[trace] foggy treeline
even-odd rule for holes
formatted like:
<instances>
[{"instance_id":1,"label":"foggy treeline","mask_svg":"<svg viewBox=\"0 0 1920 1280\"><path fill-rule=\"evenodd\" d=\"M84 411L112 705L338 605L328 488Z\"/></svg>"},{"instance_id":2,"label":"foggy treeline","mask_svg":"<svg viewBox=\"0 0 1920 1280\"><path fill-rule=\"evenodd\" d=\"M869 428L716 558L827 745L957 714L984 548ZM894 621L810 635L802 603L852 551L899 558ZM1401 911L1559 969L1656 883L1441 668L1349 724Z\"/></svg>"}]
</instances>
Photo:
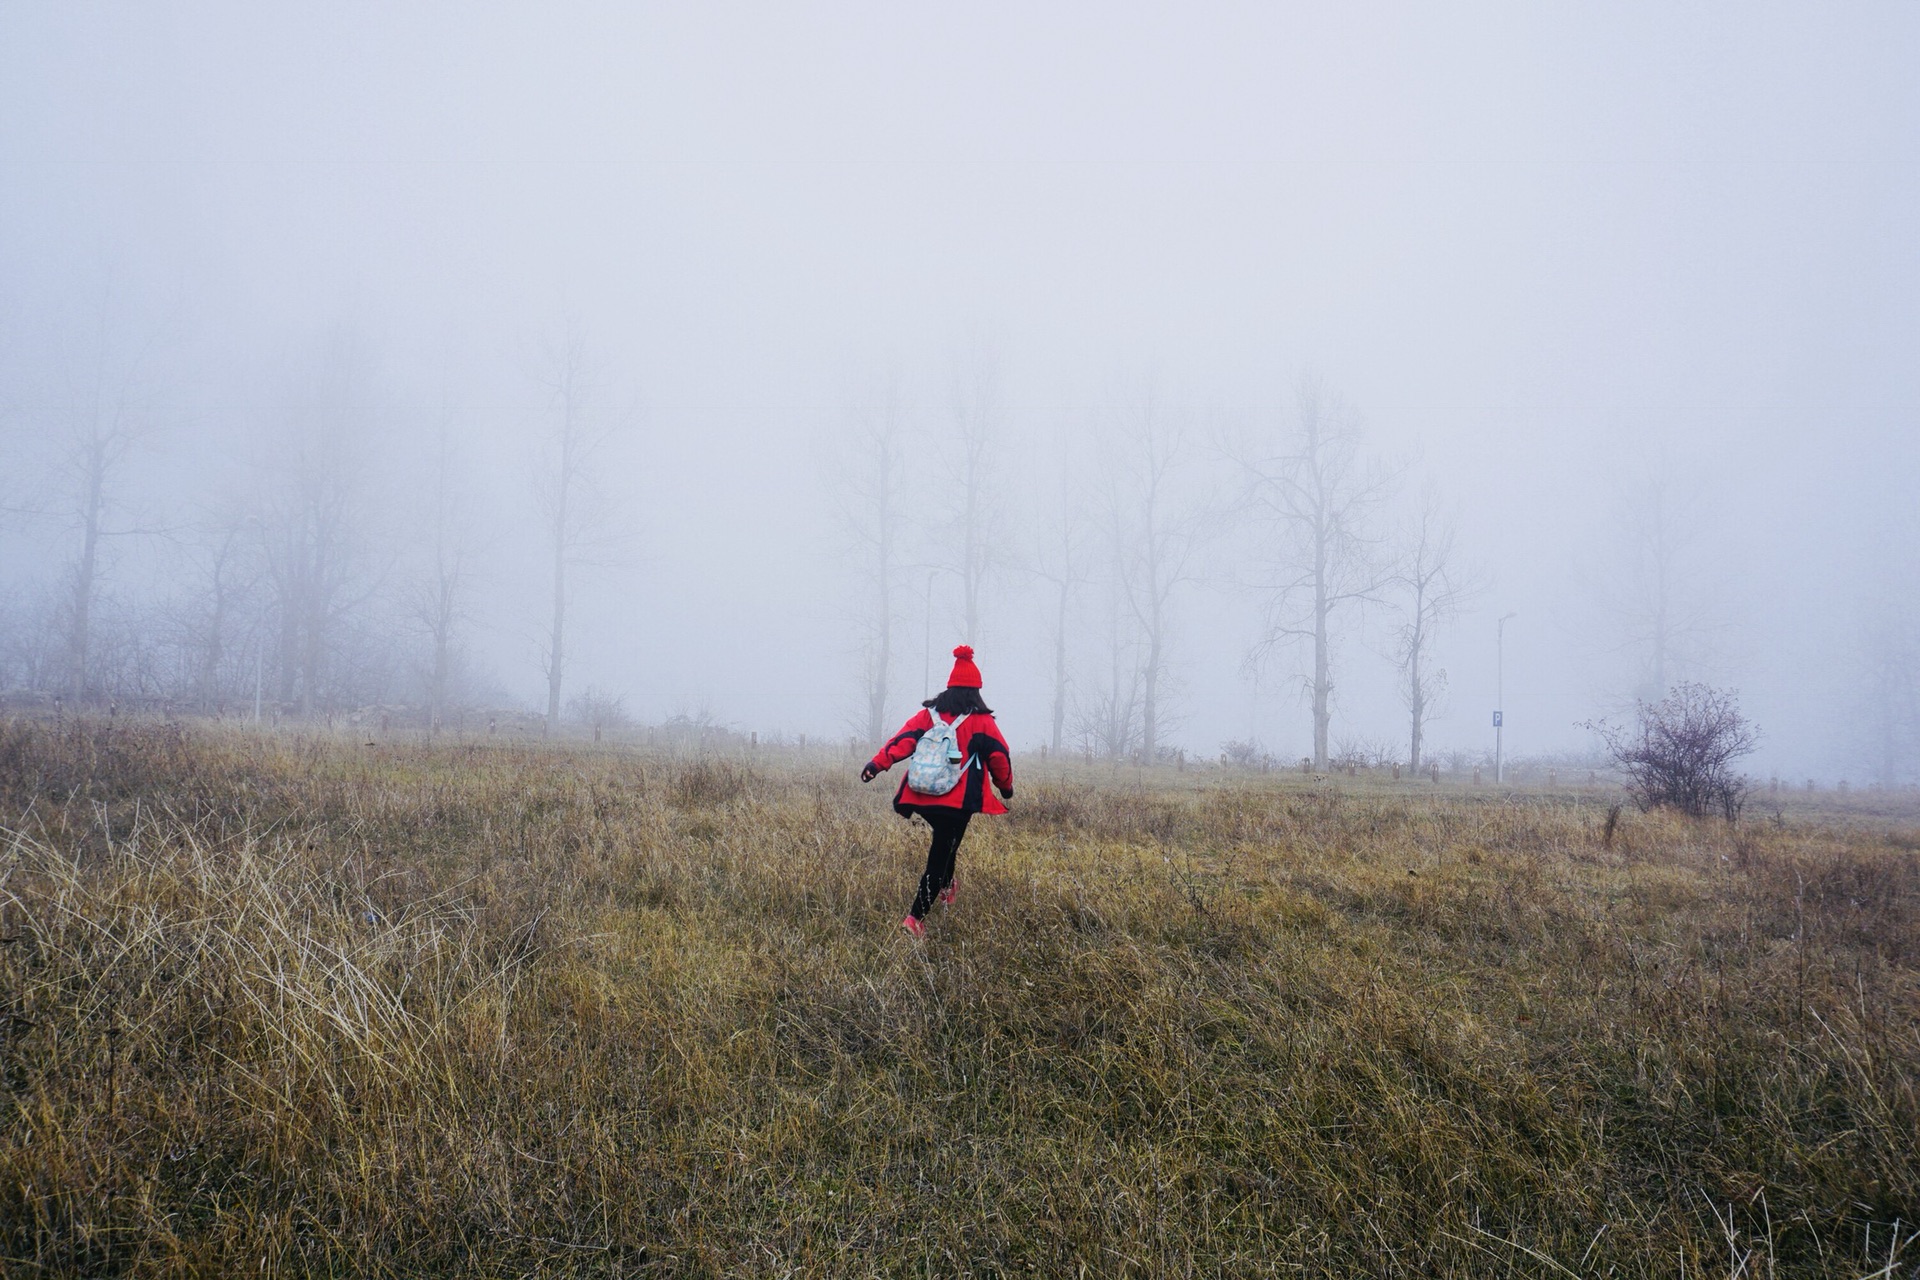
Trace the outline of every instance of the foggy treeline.
<instances>
[{"instance_id":1,"label":"foggy treeline","mask_svg":"<svg viewBox=\"0 0 1920 1280\"><path fill-rule=\"evenodd\" d=\"M1909 13L1746 14L1734 45L1716 18L1659 7L1572 13L1404 9L1386 27L1288 6L1053 26L1011 9L820 16L597 6L462 16L353 4L276 17L220 3L128 12L17 6L0 25L0 697L10 707L463 733L598 734L665 724L838 744L885 734L940 685L954 644L971 642L1014 747L1106 761L1470 769L1491 760L1501 710L1506 759L1584 770L1598 740L1583 727L1690 680L1734 690L1763 735L1753 767L1797 784L1920 782L1919 310Z\"/></svg>"},{"instance_id":2,"label":"foggy treeline","mask_svg":"<svg viewBox=\"0 0 1920 1280\"><path fill-rule=\"evenodd\" d=\"M1302 374L1287 408L1253 414L1174 404L1149 385L1108 408L1056 415L1055 429L1036 438L995 414L991 381L976 374L956 380L951 405L905 406L892 382L847 415L848 447L837 455L842 521L860 636L864 735L877 739L907 694L930 690L942 656L927 624L940 601L957 601L958 637L978 642L983 599L1029 633L1029 650L1045 649L1045 746L1098 759L1169 762L1193 750L1184 728L1194 631L1236 617L1241 628L1213 653L1239 645L1237 675L1278 685L1278 736L1305 749L1284 759L1259 728L1217 746L1223 760L1244 765L1361 766L1462 769L1483 763L1478 734L1455 729L1443 754L1432 749L1432 731L1455 711L1443 656L1465 620L1486 624L1498 576L1461 547L1457 498L1414 456L1393 457L1369 441L1360 411L1319 375ZM1683 462L1655 453L1595 479L1591 498L1607 530L1590 565L1573 568L1580 632L1566 658L1609 657L1615 683L1590 694L1607 713L1665 697L1678 682L1722 676L1735 617L1698 502L1702 483ZM1920 616L1896 573L1893 589L1873 600L1848 655L1867 677L1857 709L1871 728L1853 762L1881 786L1906 782L1920 761ZM1341 713L1362 681L1374 704L1394 703L1398 732ZM1592 759L1575 748L1561 759L1585 767Z\"/></svg>"},{"instance_id":3,"label":"foggy treeline","mask_svg":"<svg viewBox=\"0 0 1920 1280\"><path fill-rule=\"evenodd\" d=\"M748 524L759 537L803 541L810 509L824 518L805 580L839 622L840 643L805 657L841 715L813 732L875 741L943 680L950 643L981 645L990 670L1023 667L1029 742L1051 753L1139 763L1218 757L1243 766L1466 768L1482 763L1485 736L1460 732L1444 655L1498 606L1496 567L1467 553L1459 535L1459 499L1415 452L1378 445L1350 394L1309 370L1267 411L1210 408L1140 379L1094 406L1025 412L1009 406L994 354L975 352L912 394L898 372L876 377L808 427L811 471L757 509L721 491L697 495L704 519ZM577 316L525 336L511 372L523 395L515 413L474 414L451 386L439 407L404 403L385 390L381 352L351 328L332 329L278 373L276 399L241 412L221 444L219 396L186 401L168 384L161 328L144 337L109 313L81 345L47 350L48 377L11 397L10 471L19 478L5 528L18 557L0 631L0 682L14 705L416 728L598 733L632 724L645 674L616 666L619 682L583 680L570 664L581 602L645 594L646 563L683 531L650 534L639 472L667 491L681 482L650 446L661 431ZM1590 499L1609 534L1571 574L1592 653L1614 656L1615 687L1592 695L1605 711L1660 697L1678 680L1714 675L1733 621L1689 466L1656 452L1595 478ZM1920 768L1920 620L1904 590L1864 602L1850 660L1864 724L1856 763L1872 781L1897 786ZM1269 688L1265 721L1217 741L1194 741L1195 681ZM769 590L750 558L735 570L743 597ZM503 626L517 641L518 670L499 663ZM538 572L497 571L508 545ZM706 706L678 709L681 719L715 720ZM1371 698L1364 724L1345 708Z\"/></svg>"},{"instance_id":4,"label":"foggy treeline","mask_svg":"<svg viewBox=\"0 0 1920 1280\"><path fill-rule=\"evenodd\" d=\"M10 696L60 708L151 709L264 719L332 720L343 713L437 730L481 714L523 716L552 733L567 715L599 726L623 718L618 695L565 682L570 573L618 550L621 523L599 470L629 413L599 401L597 356L569 323L533 341L524 379L541 409L529 416L512 475L482 476L474 455L472 421L451 405L421 414L382 398L378 355L362 337L342 328L313 345L281 380L278 402L245 410L231 438L206 425L207 404L181 404L150 339L121 346L106 316L89 347L51 357L54 376L15 401L11 474L35 481L14 493L8 532L47 560L11 583L0 668ZM534 542L550 575L547 612L535 640L547 698L530 707L472 661L470 642L480 593L495 588L485 558L499 551L503 507L518 539Z\"/></svg>"}]
</instances>

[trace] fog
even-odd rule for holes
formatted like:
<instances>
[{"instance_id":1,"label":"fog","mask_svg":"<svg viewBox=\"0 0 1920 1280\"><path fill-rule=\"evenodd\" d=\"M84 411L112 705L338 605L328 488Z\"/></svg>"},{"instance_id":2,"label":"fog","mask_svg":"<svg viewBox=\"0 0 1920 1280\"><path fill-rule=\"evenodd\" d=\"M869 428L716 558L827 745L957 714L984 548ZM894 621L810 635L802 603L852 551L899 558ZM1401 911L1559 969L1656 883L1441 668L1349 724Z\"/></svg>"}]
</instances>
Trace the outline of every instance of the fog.
<instances>
[{"instance_id":1,"label":"fog","mask_svg":"<svg viewBox=\"0 0 1920 1280\"><path fill-rule=\"evenodd\" d=\"M1764 734L1755 772L1859 784L1920 782L1920 95L1920 13L1911 6L963 6L13 6L0 10L0 688L9 705L112 704L251 717L255 694L282 721L361 716L538 733L552 698L556 563L564 570L559 719L705 717L741 731L843 741L901 721L970 639L1015 752L1055 744L1078 753L1270 756L1315 755L1314 656L1299 586L1299 526L1277 513L1304 419L1318 414L1351 453L1350 599L1328 616L1327 753L1407 758L1407 538L1422 509L1451 529L1450 602L1425 637L1428 755L1478 759L1503 701L1507 756L1573 760L1593 747L1587 724L1686 679L1734 688Z\"/></svg>"}]
</instances>

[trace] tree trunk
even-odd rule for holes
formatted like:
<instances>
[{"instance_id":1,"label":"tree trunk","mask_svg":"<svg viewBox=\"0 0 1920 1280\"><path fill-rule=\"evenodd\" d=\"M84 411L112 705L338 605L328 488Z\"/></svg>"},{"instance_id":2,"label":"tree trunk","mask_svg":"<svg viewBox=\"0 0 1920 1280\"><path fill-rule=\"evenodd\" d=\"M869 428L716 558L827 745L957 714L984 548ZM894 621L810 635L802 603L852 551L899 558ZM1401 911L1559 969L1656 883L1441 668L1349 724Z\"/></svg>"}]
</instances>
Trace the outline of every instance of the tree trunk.
<instances>
[{"instance_id":1,"label":"tree trunk","mask_svg":"<svg viewBox=\"0 0 1920 1280\"><path fill-rule=\"evenodd\" d=\"M1067 650L1065 632L1072 579L1064 574L1060 580L1056 622L1054 688L1052 705L1051 752L1057 756L1062 749L1067 689Z\"/></svg>"},{"instance_id":2,"label":"tree trunk","mask_svg":"<svg viewBox=\"0 0 1920 1280\"><path fill-rule=\"evenodd\" d=\"M890 591L887 580L890 575L884 562L887 552L883 550L883 566L879 597L879 630L878 647L869 676L868 704L868 737L872 741L878 742L884 733L890 670L891 648L891 608Z\"/></svg>"},{"instance_id":3,"label":"tree trunk","mask_svg":"<svg viewBox=\"0 0 1920 1280\"><path fill-rule=\"evenodd\" d=\"M1665 593L1665 585L1662 581L1656 612L1653 642L1652 669L1652 684L1650 702L1657 702L1665 697L1667 690L1668 609Z\"/></svg>"},{"instance_id":4,"label":"tree trunk","mask_svg":"<svg viewBox=\"0 0 1920 1280\"><path fill-rule=\"evenodd\" d=\"M891 479L894 464L891 441L887 439L881 446L875 541L877 581L878 642L869 673L868 698L868 738L877 743L886 731L887 704L890 679L892 618L891 589L892 567L892 535Z\"/></svg>"},{"instance_id":5,"label":"tree trunk","mask_svg":"<svg viewBox=\"0 0 1920 1280\"><path fill-rule=\"evenodd\" d=\"M554 568L554 595L548 679L548 700L545 727L546 735L552 736L558 733L563 678L565 603L565 536L557 531ZM564 497L561 506L564 512Z\"/></svg>"},{"instance_id":6,"label":"tree trunk","mask_svg":"<svg viewBox=\"0 0 1920 1280\"><path fill-rule=\"evenodd\" d=\"M324 606L318 599L310 598L303 635L301 671L301 709L303 717L311 718L316 710L323 660L324 626Z\"/></svg>"},{"instance_id":7,"label":"tree trunk","mask_svg":"<svg viewBox=\"0 0 1920 1280\"><path fill-rule=\"evenodd\" d=\"M83 550L75 575L72 628L69 637L69 680L71 696L77 705L85 698L87 687L91 605L95 582L103 496L105 459L99 446L95 444L89 448Z\"/></svg>"},{"instance_id":8,"label":"tree trunk","mask_svg":"<svg viewBox=\"0 0 1920 1280\"><path fill-rule=\"evenodd\" d=\"M1410 753L1410 772L1417 773L1421 765L1423 730L1424 726L1425 702L1420 683L1421 678L1419 654L1416 646L1411 657L1409 680L1411 722Z\"/></svg>"},{"instance_id":9,"label":"tree trunk","mask_svg":"<svg viewBox=\"0 0 1920 1280\"><path fill-rule=\"evenodd\" d=\"M979 575L976 562L977 554L975 520L975 496L970 475L967 496L966 526L964 539L963 606L963 643L971 646L977 644L979 608Z\"/></svg>"},{"instance_id":10,"label":"tree trunk","mask_svg":"<svg viewBox=\"0 0 1920 1280\"><path fill-rule=\"evenodd\" d=\"M1411 724L1409 771L1417 773L1421 764L1426 701L1422 673L1422 658L1426 635L1427 596L1424 578L1419 578L1415 586L1413 623L1407 651L1407 693ZM1425 572L1424 565L1416 568L1416 576Z\"/></svg>"},{"instance_id":11,"label":"tree trunk","mask_svg":"<svg viewBox=\"0 0 1920 1280\"><path fill-rule=\"evenodd\" d=\"M91 601L95 569L96 551L94 530L89 526L81 561L76 570L74 589L72 629L69 638L69 677L70 695L77 705L86 696Z\"/></svg>"},{"instance_id":12,"label":"tree trunk","mask_svg":"<svg viewBox=\"0 0 1920 1280\"><path fill-rule=\"evenodd\" d=\"M1314 673L1312 696L1314 768L1324 772L1329 766L1330 696L1330 665L1327 605L1324 586L1317 582L1314 624Z\"/></svg>"},{"instance_id":13,"label":"tree trunk","mask_svg":"<svg viewBox=\"0 0 1920 1280\"><path fill-rule=\"evenodd\" d=\"M1141 756L1143 764L1150 765L1154 762L1157 750L1157 687L1160 670L1161 642L1157 625L1149 641L1149 651L1143 674L1142 738Z\"/></svg>"},{"instance_id":14,"label":"tree trunk","mask_svg":"<svg viewBox=\"0 0 1920 1280\"><path fill-rule=\"evenodd\" d=\"M965 521L963 555L963 643L972 646L978 644L981 586L984 570L980 523L980 503L978 467L971 455L967 466L965 504ZM969 441L970 455L974 445Z\"/></svg>"},{"instance_id":15,"label":"tree trunk","mask_svg":"<svg viewBox=\"0 0 1920 1280\"><path fill-rule=\"evenodd\" d=\"M430 694L430 733L437 734L442 726L445 713L450 662L450 629L451 625L449 592L443 578L439 599L439 615L436 620L432 682Z\"/></svg>"},{"instance_id":16,"label":"tree trunk","mask_svg":"<svg viewBox=\"0 0 1920 1280\"><path fill-rule=\"evenodd\" d=\"M223 654L223 636L226 608L225 589L216 585L213 609L209 625L209 634L199 682L199 701L203 709L211 709L217 700L219 669Z\"/></svg>"},{"instance_id":17,"label":"tree trunk","mask_svg":"<svg viewBox=\"0 0 1920 1280\"><path fill-rule=\"evenodd\" d=\"M987 450L990 425L984 388L976 388L974 398L963 406L958 443L963 452L960 462L962 493L962 565L963 643L971 646L979 644L982 586L988 567L987 516Z\"/></svg>"},{"instance_id":18,"label":"tree trunk","mask_svg":"<svg viewBox=\"0 0 1920 1280\"><path fill-rule=\"evenodd\" d=\"M294 592L298 589L295 583L295 591L290 591L281 607L280 632L278 647L276 682L276 702L283 707L292 703L298 671L298 642L300 626L300 613L303 606L302 597Z\"/></svg>"}]
</instances>

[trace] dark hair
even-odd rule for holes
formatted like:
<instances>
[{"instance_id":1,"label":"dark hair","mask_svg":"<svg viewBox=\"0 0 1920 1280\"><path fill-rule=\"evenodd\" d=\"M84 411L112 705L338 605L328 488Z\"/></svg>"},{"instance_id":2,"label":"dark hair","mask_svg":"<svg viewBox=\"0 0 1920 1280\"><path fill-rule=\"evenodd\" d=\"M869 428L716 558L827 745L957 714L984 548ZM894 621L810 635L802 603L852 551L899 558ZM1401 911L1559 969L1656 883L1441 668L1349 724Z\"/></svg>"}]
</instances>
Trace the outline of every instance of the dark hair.
<instances>
[{"instance_id":1,"label":"dark hair","mask_svg":"<svg viewBox=\"0 0 1920 1280\"><path fill-rule=\"evenodd\" d=\"M922 705L941 713L954 715L993 714L991 709L985 703L978 689L964 686L950 686L935 697L925 701Z\"/></svg>"}]
</instances>

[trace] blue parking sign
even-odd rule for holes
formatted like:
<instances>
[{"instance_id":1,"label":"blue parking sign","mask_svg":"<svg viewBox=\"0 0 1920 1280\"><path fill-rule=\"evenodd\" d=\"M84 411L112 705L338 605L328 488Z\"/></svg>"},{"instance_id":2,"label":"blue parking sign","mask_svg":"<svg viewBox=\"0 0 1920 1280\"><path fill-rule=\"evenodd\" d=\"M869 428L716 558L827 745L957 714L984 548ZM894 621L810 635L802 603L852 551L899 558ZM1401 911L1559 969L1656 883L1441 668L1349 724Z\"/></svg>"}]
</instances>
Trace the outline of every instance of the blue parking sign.
<instances>
[{"instance_id":1,"label":"blue parking sign","mask_svg":"<svg viewBox=\"0 0 1920 1280\"><path fill-rule=\"evenodd\" d=\"M1496 709L1493 713L1493 727L1499 728L1503 726L1503 712Z\"/></svg>"}]
</instances>

